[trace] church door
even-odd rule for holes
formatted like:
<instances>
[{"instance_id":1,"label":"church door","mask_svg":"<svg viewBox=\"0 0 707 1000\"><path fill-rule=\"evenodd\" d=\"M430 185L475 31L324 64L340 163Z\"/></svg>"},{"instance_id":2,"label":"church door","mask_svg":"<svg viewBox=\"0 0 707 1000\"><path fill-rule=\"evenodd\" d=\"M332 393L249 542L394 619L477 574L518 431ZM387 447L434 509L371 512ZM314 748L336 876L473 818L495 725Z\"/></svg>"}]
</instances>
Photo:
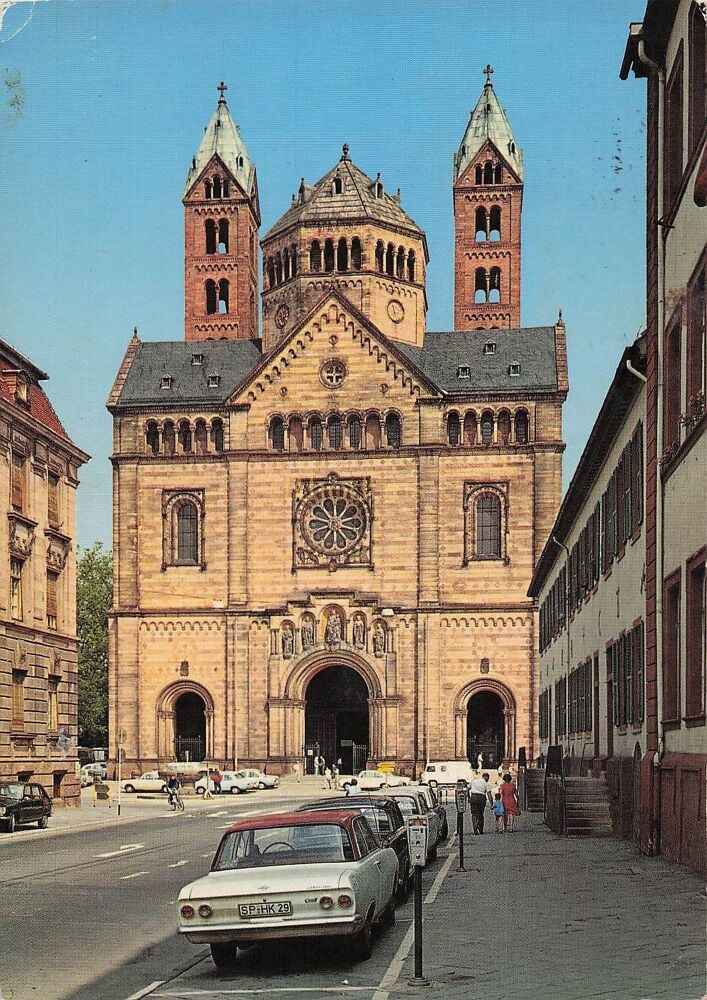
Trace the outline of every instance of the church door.
<instances>
[{"instance_id":1,"label":"church door","mask_svg":"<svg viewBox=\"0 0 707 1000\"><path fill-rule=\"evenodd\" d=\"M483 764L487 767L498 767L502 764L505 753L505 738L504 707L502 699L492 691L480 691L469 699L467 710L467 754L470 761L475 764L479 753L483 754Z\"/></svg>"},{"instance_id":2,"label":"church door","mask_svg":"<svg viewBox=\"0 0 707 1000\"><path fill-rule=\"evenodd\" d=\"M206 753L206 719L204 702L200 696L192 692L186 692L179 697L175 706L175 759L182 761L204 761Z\"/></svg>"},{"instance_id":3,"label":"church door","mask_svg":"<svg viewBox=\"0 0 707 1000\"><path fill-rule=\"evenodd\" d=\"M305 726L305 748L315 748L330 763L342 759L342 773L349 774L354 772L354 753L361 754L360 747L365 747L366 755L369 747L369 712L368 703L369 693L366 683L356 671L348 666L338 665L328 667L316 674L309 684L306 691Z\"/></svg>"}]
</instances>

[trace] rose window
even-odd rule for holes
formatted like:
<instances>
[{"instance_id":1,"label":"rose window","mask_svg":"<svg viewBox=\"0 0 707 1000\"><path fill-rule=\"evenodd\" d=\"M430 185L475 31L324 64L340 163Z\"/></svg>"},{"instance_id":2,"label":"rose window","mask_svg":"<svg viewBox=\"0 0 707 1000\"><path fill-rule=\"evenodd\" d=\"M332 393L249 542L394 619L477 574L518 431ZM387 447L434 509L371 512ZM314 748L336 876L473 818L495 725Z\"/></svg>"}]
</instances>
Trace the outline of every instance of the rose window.
<instances>
[{"instance_id":1,"label":"rose window","mask_svg":"<svg viewBox=\"0 0 707 1000\"><path fill-rule=\"evenodd\" d=\"M313 548L324 554L343 554L354 548L362 539L366 526L366 512L362 503L355 498L340 496L329 496L313 500L307 507L303 521L304 532Z\"/></svg>"}]
</instances>

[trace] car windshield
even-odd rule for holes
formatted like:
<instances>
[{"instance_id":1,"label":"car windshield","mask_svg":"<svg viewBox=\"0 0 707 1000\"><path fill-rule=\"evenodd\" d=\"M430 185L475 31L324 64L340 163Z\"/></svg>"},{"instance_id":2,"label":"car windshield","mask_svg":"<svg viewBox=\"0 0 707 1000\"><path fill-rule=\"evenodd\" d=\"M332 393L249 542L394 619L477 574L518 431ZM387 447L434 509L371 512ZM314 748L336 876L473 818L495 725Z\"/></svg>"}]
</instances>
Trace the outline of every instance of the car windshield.
<instances>
[{"instance_id":1,"label":"car windshield","mask_svg":"<svg viewBox=\"0 0 707 1000\"><path fill-rule=\"evenodd\" d=\"M24 785L20 783L4 783L0 785L0 795L16 799L22 799L24 792Z\"/></svg>"},{"instance_id":2,"label":"car windshield","mask_svg":"<svg viewBox=\"0 0 707 1000\"><path fill-rule=\"evenodd\" d=\"M216 871L257 867L344 861L354 861L353 850L347 829L335 824L322 824L297 825L238 830L225 835L212 867Z\"/></svg>"},{"instance_id":3,"label":"car windshield","mask_svg":"<svg viewBox=\"0 0 707 1000\"><path fill-rule=\"evenodd\" d=\"M380 834L390 833L392 828L389 816L384 807L380 807L374 803L364 803L355 801L345 802L336 802L336 808L351 811L361 812L367 820L372 830ZM333 808L330 803L325 806L317 807L312 807L313 812L316 808L324 810Z\"/></svg>"},{"instance_id":4,"label":"car windshield","mask_svg":"<svg viewBox=\"0 0 707 1000\"><path fill-rule=\"evenodd\" d=\"M406 817L419 814L420 810L418 804L415 798L411 796L396 796L396 800L402 813Z\"/></svg>"}]
</instances>

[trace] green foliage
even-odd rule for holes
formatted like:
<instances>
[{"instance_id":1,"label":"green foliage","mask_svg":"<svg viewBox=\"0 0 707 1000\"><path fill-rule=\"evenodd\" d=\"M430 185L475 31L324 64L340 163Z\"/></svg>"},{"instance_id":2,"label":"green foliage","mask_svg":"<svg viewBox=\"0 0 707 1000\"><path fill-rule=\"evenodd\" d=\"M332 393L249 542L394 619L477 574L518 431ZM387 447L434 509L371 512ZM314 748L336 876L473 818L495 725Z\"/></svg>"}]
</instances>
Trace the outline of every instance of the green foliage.
<instances>
[{"instance_id":1,"label":"green foliage","mask_svg":"<svg viewBox=\"0 0 707 1000\"><path fill-rule=\"evenodd\" d=\"M77 572L77 630L79 642L79 744L86 746L106 746L108 739L108 616L112 603L112 553L103 551L101 542L97 542L90 548L83 551L78 559Z\"/></svg>"}]
</instances>

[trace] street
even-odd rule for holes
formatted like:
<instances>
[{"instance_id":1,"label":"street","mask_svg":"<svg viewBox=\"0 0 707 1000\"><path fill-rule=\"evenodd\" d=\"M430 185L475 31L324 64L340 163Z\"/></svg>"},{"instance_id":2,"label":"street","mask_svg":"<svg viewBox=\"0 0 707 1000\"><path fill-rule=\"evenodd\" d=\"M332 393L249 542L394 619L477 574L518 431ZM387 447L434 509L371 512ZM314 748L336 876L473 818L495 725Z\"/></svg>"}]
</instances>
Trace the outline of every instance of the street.
<instances>
[{"instance_id":1,"label":"street","mask_svg":"<svg viewBox=\"0 0 707 1000\"><path fill-rule=\"evenodd\" d=\"M353 996L374 1000L421 995L412 980L412 898L397 910L396 926L377 935L371 960L357 963L348 958L346 944L297 943L289 948L273 941L240 954L234 969L218 973L206 949L177 937L175 902L180 887L206 872L223 829L238 816L286 809L319 793L318 783L310 788L287 787L274 792L188 803L185 814L166 813L163 799L144 803L143 818L61 832L27 830L17 835L0 835L0 874L4 903L0 924L3 953L0 994L4 1000L124 1000L146 996L161 998L252 996L323 998ZM450 998L548 1000L579 1000L602 997L695 1000L703 995L703 898L699 877L683 868L639 856L630 845L608 839L567 840L550 834L537 816L527 814L514 835L495 835L488 821L484 838L470 836L467 814L466 873L458 873L455 839L424 872L425 920L424 965L428 994ZM647 898L662 912L661 932L640 900Z\"/></svg>"}]
</instances>

